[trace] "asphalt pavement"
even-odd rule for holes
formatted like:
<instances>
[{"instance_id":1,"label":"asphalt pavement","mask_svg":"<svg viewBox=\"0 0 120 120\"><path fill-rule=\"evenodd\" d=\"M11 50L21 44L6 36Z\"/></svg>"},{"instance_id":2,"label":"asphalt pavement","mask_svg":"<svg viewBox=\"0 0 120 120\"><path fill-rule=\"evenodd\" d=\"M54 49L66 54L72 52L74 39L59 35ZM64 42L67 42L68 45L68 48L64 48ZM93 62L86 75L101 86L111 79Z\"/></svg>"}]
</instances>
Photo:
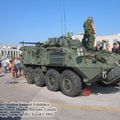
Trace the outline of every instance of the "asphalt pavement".
<instances>
[{"instance_id":1,"label":"asphalt pavement","mask_svg":"<svg viewBox=\"0 0 120 120\"><path fill-rule=\"evenodd\" d=\"M4 120L8 119L8 120L12 119L19 120L69 120L102 120L120 120L120 88L118 87L113 86L107 87L101 87L95 84L90 87L92 92L89 96L80 96L72 98L64 95L60 92L54 92L50 91L45 87L39 87L33 84L27 84L27 83L24 77L20 77L15 79L13 79L10 73L5 74L7 75L1 75L0 78L0 103L13 103L11 102L17 103L21 102L22 103L32 103L28 105L30 108L32 104L33 105L32 107L37 108L39 108L39 112L41 110L40 108L48 109L47 110L45 110L49 112L44 112L44 114L40 115L41 114L37 115L25 116L14 118L0 118L0 120ZM28 111L24 110L24 113ZM46 104L49 104L48 107ZM44 104L42 107L40 106ZM37 110L35 109L32 111ZM47 106L46 108L45 105Z\"/></svg>"}]
</instances>

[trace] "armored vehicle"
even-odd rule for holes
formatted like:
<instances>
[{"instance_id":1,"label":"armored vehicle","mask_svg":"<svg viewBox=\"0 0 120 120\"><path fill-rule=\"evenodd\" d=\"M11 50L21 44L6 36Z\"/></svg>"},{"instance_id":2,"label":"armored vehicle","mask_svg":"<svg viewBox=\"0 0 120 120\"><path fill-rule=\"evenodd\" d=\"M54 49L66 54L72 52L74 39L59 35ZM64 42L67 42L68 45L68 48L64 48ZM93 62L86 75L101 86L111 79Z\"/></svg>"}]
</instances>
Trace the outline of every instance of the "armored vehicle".
<instances>
[{"instance_id":1,"label":"armored vehicle","mask_svg":"<svg viewBox=\"0 0 120 120\"><path fill-rule=\"evenodd\" d=\"M23 45L22 50L22 62L24 65L24 67L26 75L25 74L28 83L31 84L35 83L36 85L41 87L46 85L49 90L54 91L59 91L59 90L64 94L72 97L80 95L82 91L83 86L88 83L96 82L97 81L101 81L106 84L111 84L119 81L120 75L120 55L115 53L109 52L105 50L95 51L87 51L83 46L82 48L81 44L79 40L74 40L73 41L71 37L60 37L58 38L51 38L47 40L49 41L42 43L37 42L39 43L22 42ZM32 44L34 45L29 45Z\"/></svg>"}]
</instances>

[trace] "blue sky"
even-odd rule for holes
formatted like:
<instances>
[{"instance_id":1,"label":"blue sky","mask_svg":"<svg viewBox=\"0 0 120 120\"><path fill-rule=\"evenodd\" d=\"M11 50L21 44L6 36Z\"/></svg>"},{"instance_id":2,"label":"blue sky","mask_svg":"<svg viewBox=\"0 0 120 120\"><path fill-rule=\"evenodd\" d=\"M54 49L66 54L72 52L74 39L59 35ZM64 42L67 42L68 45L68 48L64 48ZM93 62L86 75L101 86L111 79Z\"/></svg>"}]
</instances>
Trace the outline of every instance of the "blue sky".
<instances>
[{"instance_id":1,"label":"blue sky","mask_svg":"<svg viewBox=\"0 0 120 120\"><path fill-rule=\"evenodd\" d=\"M60 13L63 12L62 8L63 4L65 4L66 22L66 31L68 32L72 32L76 34L83 32L83 24L86 19L88 16L92 16L94 21L97 35L116 34L120 32L120 0L68 0L0 0L0 44L9 44L9 45L13 44L18 45L20 41L34 41L34 42L47 40L48 37L52 37L59 36L62 34L61 29L61 20Z\"/></svg>"}]
</instances>

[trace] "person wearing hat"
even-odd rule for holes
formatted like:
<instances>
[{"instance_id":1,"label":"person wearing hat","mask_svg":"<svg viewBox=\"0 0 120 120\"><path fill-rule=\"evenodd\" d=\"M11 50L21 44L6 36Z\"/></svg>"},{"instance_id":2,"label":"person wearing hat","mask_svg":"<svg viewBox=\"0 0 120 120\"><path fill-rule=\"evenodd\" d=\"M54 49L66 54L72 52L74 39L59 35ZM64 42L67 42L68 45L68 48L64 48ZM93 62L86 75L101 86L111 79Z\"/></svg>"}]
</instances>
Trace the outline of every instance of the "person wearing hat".
<instances>
[{"instance_id":1,"label":"person wearing hat","mask_svg":"<svg viewBox=\"0 0 120 120\"><path fill-rule=\"evenodd\" d=\"M84 32L85 32L82 40L82 44L86 49L91 50L94 48L95 36L96 33L95 32L94 24L93 20L91 16L90 15L86 21L85 21L83 26L84 28Z\"/></svg>"}]
</instances>

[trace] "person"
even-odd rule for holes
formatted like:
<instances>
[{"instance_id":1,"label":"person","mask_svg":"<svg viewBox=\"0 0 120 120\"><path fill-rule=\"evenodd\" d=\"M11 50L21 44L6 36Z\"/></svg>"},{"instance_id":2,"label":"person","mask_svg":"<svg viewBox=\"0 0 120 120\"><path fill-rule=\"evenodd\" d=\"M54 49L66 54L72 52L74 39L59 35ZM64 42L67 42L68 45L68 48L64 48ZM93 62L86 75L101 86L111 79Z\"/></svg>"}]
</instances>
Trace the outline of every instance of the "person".
<instances>
[{"instance_id":1,"label":"person","mask_svg":"<svg viewBox=\"0 0 120 120\"><path fill-rule=\"evenodd\" d=\"M94 24L93 20L91 16L89 16L87 20L84 22L84 27L83 25L85 33L84 34L82 41L82 45L88 50L92 50L94 48L95 36L96 33L95 32Z\"/></svg>"},{"instance_id":2,"label":"person","mask_svg":"<svg viewBox=\"0 0 120 120\"><path fill-rule=\"evenodd\" d=\"M101 49L100 50L101 47L98 43L96 46L96 50L94 51L100 51Z\"/></svg>"},{"instance_id":3,"label":"person","mask_svg":"<svg viewBox=\"0 0 120 120\"><path fill-rule=\"evenodd\" d=\"M96 45L96 47L95 51L99 51L102 50L103 46L102 48L102 42L98 41Z\"/></svg>"},{"instance_id":4,"label":"person","mask_svg":"<svg viewBox=\"0 0 120 120\"><path fill-rule=\"evenodd\" d=\"M109 41L107 40L102 40L102 50L105 50L110 51Z\"/></svg>"},{"instance_id":5,"label":"person","mask_svg":"<svg viewBox=\"0 0 120 120\"><path fill-rule=\"evenodd\" d=\"M117 54L118 50L118 46L116 42L114 42L113 45L112 52L116 52Z\"/></svg>"},{"instance_id":6,"label":"person","mask_svg":"<svg viewBox=\"0 0 120 120\"><path fill-rule=\"evenodd\" d=\"M0 75L2 72L2 66L0 61Z\"/></svg>"},{"instance_id":7,"label":"person","mask_svg":"<svg viewBox=\"0 0 120 120\"><path fill-rule=\"evenodd\" d=\"M120 39L118 42L117 40L118 48L119 53L120 51Z\"/></svg>"},{"instance_id":8,"label":"person","mask_svg":"<svg viewBox=\"0 0 120 120\"><path fill-rule=\"evenodd\" d=\"M17 71L15 61L15 59L13 59L11 65L11 71L13 78L16 78L17 76Z\"/></svg>"},{"instance_id":9,"label":"person","mask_svg":"<svg viewBox=\"0 0 120 120\"><path fill-rule=\"evenodd\" d=\"M7 69L9 66L9 61L6 59L4 59L1 63L4 70L4 73L7 73Z\"/></svg>"},{"instance_id":10,"label":"person","mask_svg":"<svg viewBox=\"0 0 120 120\"><path fill-rule=\"evenodd\" d=\"M16 58L16 61L17 73L20 77L21 75L21 71L22 69L21 62L20 58Z\"/></svg>"}]
</instances>

